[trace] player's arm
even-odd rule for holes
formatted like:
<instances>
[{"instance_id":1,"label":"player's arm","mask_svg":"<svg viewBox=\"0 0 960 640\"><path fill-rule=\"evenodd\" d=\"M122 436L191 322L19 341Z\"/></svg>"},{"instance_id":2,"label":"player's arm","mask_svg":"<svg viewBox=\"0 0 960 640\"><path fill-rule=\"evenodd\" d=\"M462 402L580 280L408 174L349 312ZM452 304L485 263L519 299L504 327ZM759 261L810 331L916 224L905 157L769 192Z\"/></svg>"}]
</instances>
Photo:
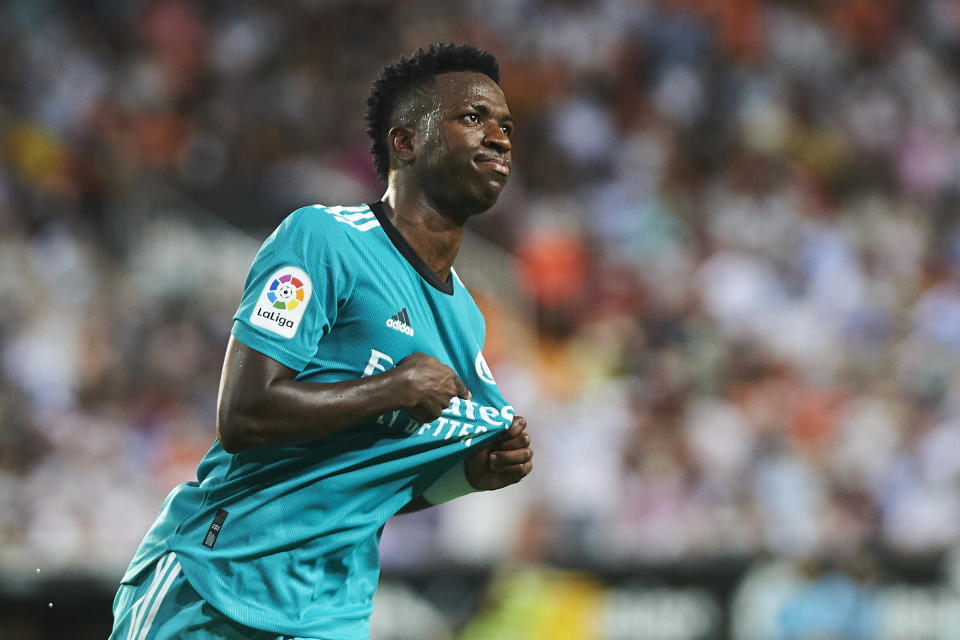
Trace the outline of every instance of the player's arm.
<instances>
[{"instance_id":1,"label":"player's arm","mask_svg":"<svg viewBox=\"0 0 960 640\"><path fill-rule=\"evenodd\" d=\"M509 429L487 446L475 450L463 462L438 481L449 486L432 486L425 494L414 499L398 512L402 514L421 510L433 506L438 503L475 491L487 491L499 489L517 483L529 474L533 467L533 454L530 437L525 431L527 425L525 417L515 416ZM458 480L457 475L462 473L462 480Z\"/></svg>"},{"instance_id":2,"label":"player's arm","mask_svg":"<svg viewBox=\"0 0 960 640\"><path fill-rule=\"evenodd\" d=\"M299 382L295 380L296 371L253 349L231 335L224 363L218 397L217 434L224 449L232 454L254 446L294 444L308 441L391 411L404 410L416 421L428 422L438 418L454 396L468 399L470 394L453 370L427 354L415 353L399 361L397 365L382 374L334 383Z\"/></svg>"}]
</instances>

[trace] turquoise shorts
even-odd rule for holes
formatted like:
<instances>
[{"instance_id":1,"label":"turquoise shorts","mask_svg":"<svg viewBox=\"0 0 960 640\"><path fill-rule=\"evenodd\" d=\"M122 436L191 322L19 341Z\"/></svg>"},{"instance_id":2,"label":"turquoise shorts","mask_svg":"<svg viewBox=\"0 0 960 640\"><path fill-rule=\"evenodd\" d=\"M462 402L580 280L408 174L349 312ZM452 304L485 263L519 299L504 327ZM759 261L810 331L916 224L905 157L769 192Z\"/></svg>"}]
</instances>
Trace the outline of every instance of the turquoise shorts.
<instances>
[{"instance_id":1,"label":"turquoise shorts","mask_svg":"<svg viewBox=\"0 0 960 640\"><path fill-rule=\"evenodd\" d=\"M171 552L161 557L150 569L142 572L134 581L121 583L113 605L114 625L109 640L248 640L309 640L254 629L228 619L202 599L185 578L175 553Z\"/></svg>"}]
</instances>

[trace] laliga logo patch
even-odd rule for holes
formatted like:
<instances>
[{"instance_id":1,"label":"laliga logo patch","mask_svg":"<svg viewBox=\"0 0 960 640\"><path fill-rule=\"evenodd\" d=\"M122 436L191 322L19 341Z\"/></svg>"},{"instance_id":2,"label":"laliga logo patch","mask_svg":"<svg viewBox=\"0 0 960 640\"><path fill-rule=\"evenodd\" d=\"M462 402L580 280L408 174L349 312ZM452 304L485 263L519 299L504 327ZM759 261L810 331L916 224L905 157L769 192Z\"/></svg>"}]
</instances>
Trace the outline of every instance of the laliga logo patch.
<instances>
[{"instance_id":1,"label":"laliga logo patch","mask_svg":"<svg viewBox=\"0 0 960 640\"><path fill-rule=\"evenodd\" d=\"M250 323L286 338L291 338L296 334L312 292L312 284L306 273L297 267L287 266L274 273L268 280L250 316Z\"/></svg>"},{"instance_id":2,"label":"laliga logo patch","mask_svg":"<svg viewBox=\"0 0 960 640\"><path fill-rule=\"evenodd\" d=\"M481 352L479 350L475 362L475 366L476 372L480 379L489 384L496 384L491 371Z\"/></svg>"}]
</instances>

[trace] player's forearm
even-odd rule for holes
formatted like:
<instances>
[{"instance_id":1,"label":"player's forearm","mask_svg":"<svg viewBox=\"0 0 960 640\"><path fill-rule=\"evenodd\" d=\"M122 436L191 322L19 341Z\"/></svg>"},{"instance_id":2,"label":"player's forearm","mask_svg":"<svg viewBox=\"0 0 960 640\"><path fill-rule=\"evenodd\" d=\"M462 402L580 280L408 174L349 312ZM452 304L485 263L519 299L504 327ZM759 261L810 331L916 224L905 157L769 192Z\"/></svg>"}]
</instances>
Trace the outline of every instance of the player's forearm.
<instances>
[{"instance_id":1,"label":"player's forearm","mask_svg":"<svg viewBox=\"0 0 960 640\"><path fill-rule=\"evenodd\" d=\"M222 393L218 413L218 435L222 445L227 451L232 452L263 445L277 445L301 443L332 433L376 416L406 407L404 391L400 377L389 371L379 375L332 383L309 383L290 380L277 380L258 392L248 392L241 397L225 400Z\"/></svg>"}]
</instances>

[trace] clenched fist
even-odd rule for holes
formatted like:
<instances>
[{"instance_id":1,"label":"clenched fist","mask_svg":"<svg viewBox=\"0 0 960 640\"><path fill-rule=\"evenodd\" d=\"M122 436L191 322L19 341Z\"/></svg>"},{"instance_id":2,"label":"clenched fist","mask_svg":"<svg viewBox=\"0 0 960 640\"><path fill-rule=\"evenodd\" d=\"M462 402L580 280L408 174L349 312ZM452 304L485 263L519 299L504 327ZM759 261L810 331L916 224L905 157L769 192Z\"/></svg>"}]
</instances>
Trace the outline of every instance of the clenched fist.
<instances>
[{"instance_id":1,"label":"clenched fist","mask_svg":"<svg viewBox=\"0 0 960 640\"><path fill-rule=\"evenodd\" d=\"M523 432L527 425L525 418L521 416L515 416L509 429L487 446L477 450L466 459L465 468L467 479L474 488L484 491L500 489L520 481L532 471L533 452L529 435Z\"/></svg>"},{"instance_id":2,"label":"clenched fist","mask_svg":"<svg viewBox=\"0 0 960 640\"><path fill-rule=\"evenodd\" d=\"M404 409L412 419L422 423L428 423L440 417L442 411L448 408L453 397L468 399L472 396L453 369L427 354L420 352L416 352L400 360L393 369L393 374L399 378L403 395L401 401Z\"/></svg>"}]
</instances>

